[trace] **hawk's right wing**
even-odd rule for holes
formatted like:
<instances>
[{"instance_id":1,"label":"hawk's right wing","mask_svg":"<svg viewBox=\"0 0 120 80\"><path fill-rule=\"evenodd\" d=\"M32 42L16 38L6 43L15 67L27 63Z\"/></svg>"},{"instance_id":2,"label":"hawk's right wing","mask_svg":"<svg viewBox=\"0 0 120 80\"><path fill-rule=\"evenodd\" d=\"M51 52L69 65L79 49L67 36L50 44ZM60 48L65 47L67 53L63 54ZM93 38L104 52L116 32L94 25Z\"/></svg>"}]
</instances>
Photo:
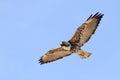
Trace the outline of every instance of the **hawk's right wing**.
<instances>
[{"instance_id":1,"label":"hawk's right wing","mask_svg":"<svg viewBox=\"0 0 120 80\"><path fill-rule=\"evenodd\" d=\"M72 51L66 50L61 47L57 48L52 50L50 50L44 55L43 55L39 61L39 63L43 64L46 63L60 59L73 53Z\"/></svg>"}]
</instances>

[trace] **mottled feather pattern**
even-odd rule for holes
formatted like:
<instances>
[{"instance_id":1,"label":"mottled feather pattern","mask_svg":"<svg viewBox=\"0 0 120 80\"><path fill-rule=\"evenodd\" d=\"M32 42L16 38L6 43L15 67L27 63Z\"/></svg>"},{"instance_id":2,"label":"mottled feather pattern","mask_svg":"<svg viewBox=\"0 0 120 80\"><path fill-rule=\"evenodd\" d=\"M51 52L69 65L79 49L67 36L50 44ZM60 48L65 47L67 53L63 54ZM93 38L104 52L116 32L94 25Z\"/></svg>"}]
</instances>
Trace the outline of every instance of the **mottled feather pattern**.
<instances>
[{"instance_id":1,"label":"mottled feather pattern","mask_svg":"<svg viewBox=\"0 0 120 80\"><path fill-rule=\"evenodd\" d=\"M39 59L39 63L44 64L44 63L48 63L59 59L62 59L63 57L71 55L72 53L76 53L80 55L79 56L82 58L86 58L90 56L91 54L91 53L84 51L80 49L81 47L82 46L88 41L95 32L100 22L100 21L104 14L102 14L98 12L97 13L93 15L91 14L87 20L80 26L78 27L74 35L73 36L67 43L71 44L67 46L62 44L61 47L60 47L50 50Z\"/></svg>"},{"instance_id":2,"label":"mottled feather pattern","mask_svg":"<svg viewBox=\"0 0 120 80\"><path fill-rule=\"evenodd\" d=\"M90 38L92 35L93 33L94 35L95 30L96 30L98 25L100 21L103 16L104 15L98 12L96 14L92 16L91 14L90 17L85 21L86 22L82 24L77 30L73 36L70 40L72 42L76 42L79 46L83 46L83 44L87 42Z\"/></svg>"},{"instance_id":3,"label":"mottled feather pattern","mask_svg":"<svg viewBox=\"0 0 120 80\"><path fill-rule=\"evenodd\" d=\"M61 47L58 48L50 50L44 55L43 55L39 61L39 63L42 63L40 64L51 62L56 60L61 59L64 57L69 55L73 53L73 51L69 51L64 49Z\"/></svg>"}]
</instances>

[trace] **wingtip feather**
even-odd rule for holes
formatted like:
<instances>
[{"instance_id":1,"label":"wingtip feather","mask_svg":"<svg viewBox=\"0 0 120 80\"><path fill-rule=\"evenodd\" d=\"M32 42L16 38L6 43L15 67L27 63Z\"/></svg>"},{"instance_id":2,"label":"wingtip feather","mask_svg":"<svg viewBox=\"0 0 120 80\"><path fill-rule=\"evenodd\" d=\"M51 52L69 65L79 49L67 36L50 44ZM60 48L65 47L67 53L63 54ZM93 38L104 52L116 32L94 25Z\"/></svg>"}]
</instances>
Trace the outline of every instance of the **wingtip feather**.
<instances>
[{"instance_id":1,"label":"wingtip feather","mask_svg":"<svg viewBox=\"0 0 120 80\"><path fill-rule=\"evenodd\" d=\"M98 12L91 18L95 18L100 19L105 15L103 14Z\"/></svg>"},{"instance_id":2,"label":"wingtip feather","mask_svg":"<svg viewBox=\"0 0 120 80\"><path fill-rule=\"evenodd\" d=\"M85 21L87 21L91 18L93 14L91 14L87 20Z\"/></svg>"},{"instance_id":3,"label":"wingtip feather","mask_svg":"<svg viewBox=\"0 0 120 80\"><path fill-rule=\"evenodd\" d=\"M42 56L39 60L40 65L44 64L43 59L42 61Z\"/></svg>"},{"instance_id":4,"label":"wingtip feather","mask_svg":"<svg viewBox=\"0 0 120 80\"><path fill-rule=\"evenodd\" d=\"M100 19L105 15L103 14L98 12L93 15L91 13L90 17L85 21L89 21L88 20L93 18Z\"/></svg>"}]
</instances>

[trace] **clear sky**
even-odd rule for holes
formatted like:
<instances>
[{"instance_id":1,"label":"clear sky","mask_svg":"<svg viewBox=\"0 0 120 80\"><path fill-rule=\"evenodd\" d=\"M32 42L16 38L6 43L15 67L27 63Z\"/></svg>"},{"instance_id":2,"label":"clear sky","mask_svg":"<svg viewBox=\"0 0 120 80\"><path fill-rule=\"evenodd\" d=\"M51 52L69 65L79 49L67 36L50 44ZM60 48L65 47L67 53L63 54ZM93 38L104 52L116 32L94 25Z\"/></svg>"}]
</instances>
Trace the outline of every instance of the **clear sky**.
<instances>
[{"instance_id":1,"label":"clear sky","mask_svg":"<svg viewBox=\"0 0 120 80\"><path fill-rule=\"evenodd\" d=\"M0 0L0 80L120 80L120 25L119 27L120 19L120 0ZM49 50L54 48L59 47L60 42L65 40L69 40L74 33L78 27L80 25L92 14L96 13L98 11L105 14L96 32L89 41L82 48L82 49L92 53L92 56L85 60L83 60L76 54L69 56L57 61L43 65L38 64L38 59L45 53Z\"/></svg>"}]
</instances>

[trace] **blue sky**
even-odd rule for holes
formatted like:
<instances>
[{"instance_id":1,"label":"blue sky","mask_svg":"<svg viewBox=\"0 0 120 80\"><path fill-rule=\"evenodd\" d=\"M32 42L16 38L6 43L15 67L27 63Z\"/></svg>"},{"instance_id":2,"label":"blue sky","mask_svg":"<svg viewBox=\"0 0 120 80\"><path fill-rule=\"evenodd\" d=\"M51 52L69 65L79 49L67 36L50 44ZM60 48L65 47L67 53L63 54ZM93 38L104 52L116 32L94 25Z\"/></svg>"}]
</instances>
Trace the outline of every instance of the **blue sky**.
<instances>
[{"instance_id":1,"label":"blue sky","mask_svg":"<svg viewBox=\"0 0 120 80\"><path fill-rule=\"evenodd\" d=\"M0 80L81 80L116 80L120 80L120 48L119 44L120 39L119 34L120 36L120 25L119 27L120 19L120 15L119 17L120 12L119 7L120 9L120 0L90 0L92 1L86 0L0 0ZM80 25L92 14L96 13L98 11L105 14L96 32L89 41L82 48L82 49L92 53L91 57L85 60L83 60L76 54L69 56L55 62L43 65L39 65L38 60L41 56L49 50L59 46L60 42L65 40L69 40L74 33L78 27Z\"/></svg>"}]
</instances>

